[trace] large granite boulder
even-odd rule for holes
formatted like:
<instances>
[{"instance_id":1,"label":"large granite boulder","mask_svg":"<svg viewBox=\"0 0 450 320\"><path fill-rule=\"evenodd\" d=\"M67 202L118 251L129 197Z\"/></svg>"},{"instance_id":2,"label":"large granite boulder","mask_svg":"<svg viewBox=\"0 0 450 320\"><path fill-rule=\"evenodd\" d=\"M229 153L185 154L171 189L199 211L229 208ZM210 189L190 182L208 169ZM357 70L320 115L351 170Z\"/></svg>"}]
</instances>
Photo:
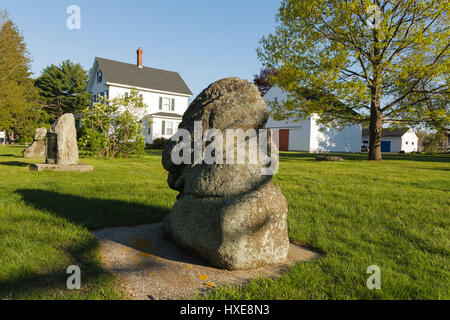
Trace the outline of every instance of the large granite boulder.
<instances>
[{"instance_id":1,"label":"large granite boulder","mask_svg":"<svg viewBox=\"0 0 450 320\"><path fill-rule=\"evenodd\" d=\"M177 165L173 162L172 155L176 142L171 140L165 145L162 161L164 168L169 172L168 183L171 188L180 192L177 201L164 221L166 234L178 244L199 255L216 267L231 269L247 269L286 261L289 245L287 230L287 203L280 189L271 182L272 176L262 174L261 169L268 166L262 160L250 161L249 144L238 144L235 139L228 141L224 138L223 164L219 163L208 164L203 161L197 164L182 163ZM226 78L213 83L192 102L183 116L179 129L185 129L191 133L191 145L194 146L194 122L199 121L202 125L202 134L209 129L219 129L225 138L227 129L258 130L264 128L269 116L264 102L256 86L247 81L236 78ZM238 152L245 151L245 163L226 163L226 156L233 153L236 160ZM191 163L195 155L191 154Z\"/></svg>"},{"instance_id":2,"label":"large granite boulder","mask_svg":"<svg viewBox=\"0 0 450 320\"><path fill-rule=\"evenodd\" d=\"M33 143L22 151L25 158L33 158L40 157L44 158L45 156L45 141L47 130L46 128L38 128L35 132L34 139Z\"/></svg>"},{"instance_id":3,"label":"large granite boulder","mask_svg":"<svg viewBox=\"0 0 450 320\"><path fill-rule=\"evenodd\" d=\"M79 157L75 124L75 119L73 115L69 113L63 115L54 122L47 134L46 153L46 164L69 165L77 165L79 162Z\"/></svg>"}]
</instances>

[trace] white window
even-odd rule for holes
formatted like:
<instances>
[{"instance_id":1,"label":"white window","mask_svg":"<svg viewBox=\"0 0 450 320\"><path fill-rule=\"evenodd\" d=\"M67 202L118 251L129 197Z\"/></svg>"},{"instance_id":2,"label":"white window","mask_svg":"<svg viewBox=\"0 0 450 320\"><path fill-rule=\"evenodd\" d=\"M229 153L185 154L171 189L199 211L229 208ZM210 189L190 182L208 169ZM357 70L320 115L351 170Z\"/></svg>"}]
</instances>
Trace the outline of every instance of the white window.
<instances>
[{"instance_id":1,"label":"white window","mask_svg":"<svg viewBox=\"0 0 450 320\"><path fill-rule=\"evenodd\" d=\"M159 110L168 111L174 111L175 109L175 100L174 98L170 99L171 98L160 97L159 100Z\"/></svg>"},{"instance_id":2,"label":"white window","mask_svg":"<svg viewBox=\"0 0 450 320\"><path fill-rule=\"evenodd\" d=\"M101 83L103 79L102 75L102 71L100 69L97 74L97 83Z\"/></svg>"},{"instance_id":3,"label":"white window","mask_svg":"<svg viewBox=\"0 0 450 320\"><path fill-rule=\"evenodd\" d=\"M163 119L162 123L162 127L161 134L164 136L172 136L174 133L174 123L171 121L164 121Z\"/></svg>"},{"instance_id":4,"label":"white window","mask_svg":"<svg viewBox=\"0 0 450 320\"><path fill-rule=\"evenodd\" d=\"M163 110L168 111L170 110L170 99L168 98L163 98Z\"/></svg>"},{"instance_id":5,"label":"white window","mask_svg":"<svg viewBox=\"0 0 450 320\"><path fill-rule=\"evenodd\" d=\"M166 131L166 135L171 136L173 135L173 122L169 121L167 123Z\"/></svg>"}]
</instances>

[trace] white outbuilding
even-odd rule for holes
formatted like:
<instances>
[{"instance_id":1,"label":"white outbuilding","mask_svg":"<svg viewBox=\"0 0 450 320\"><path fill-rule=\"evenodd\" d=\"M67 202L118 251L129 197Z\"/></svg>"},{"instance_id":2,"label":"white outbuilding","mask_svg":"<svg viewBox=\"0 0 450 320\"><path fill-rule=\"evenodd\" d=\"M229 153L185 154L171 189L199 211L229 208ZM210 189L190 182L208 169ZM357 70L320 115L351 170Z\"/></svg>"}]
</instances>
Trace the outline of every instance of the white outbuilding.
<instances>
[{"instance_id":1,"label":"white outbuilding","mask_svg":"<svg viewBox=\"0 0 450 320\"><path fill-rule=\"evenodd\" d=\"M296 121L289 119L278 121L270 117L267 123L266 127L279 132L279 146L280 151L295 151L318 152L345 152L352 153L361 152L362 138L362 128L360 124L352 124L339 129L325 126L316 122L320 118L316 113L303 121ZM264 99L270 113L270 102L277 101L281 102L287 100L288 93L276 86L273 87L265 94Z\"/></svg>"},{"instance_id":2,"label":"white outbuilding","mask_svg":"<svg viewBox=\"0 0 450 320\"><path fill-rule=\"evenodd\" d=\"M412 129L391 129L383 128L382 131L381 152L391 152L395 153L402 152L409 153L418 151L418 138ZM363 145L368 149L370 138L369 129L364 129L362 133L362 139Z\"/></svg>"}]
</instances>

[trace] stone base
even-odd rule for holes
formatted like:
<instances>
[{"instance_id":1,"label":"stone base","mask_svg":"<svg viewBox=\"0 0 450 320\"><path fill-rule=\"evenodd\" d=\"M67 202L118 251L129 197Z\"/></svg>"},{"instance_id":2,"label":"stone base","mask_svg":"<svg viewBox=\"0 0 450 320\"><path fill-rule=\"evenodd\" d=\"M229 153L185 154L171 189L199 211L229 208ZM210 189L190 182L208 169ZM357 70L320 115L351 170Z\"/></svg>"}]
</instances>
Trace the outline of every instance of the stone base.
<instances>
[{"instance_id":1,"label":"stone base","mask_svg":"<svg viewBox=\"0 0 450 320\"><path fill-rule=\"evenodd\" d=\"M30 170L35 171L65 171L84 172L93 171L93 166L84 164L70 165L45 164L40 163L38 164L31 164L30 166Z\"/></svg>"},{"instance_id":2,"label":"stone base","mask_svg":"<svg viewBox=\"0 0 450 320\"><path fill-rule=\"evenodd\" d=\"M132 227L109 228L93 232L101 244L100 251L105 269L118 277L120 287L134 299L153 299L157 300L194 299L197 293L201 295L208 292L214 287L221 285L242 286L251 280L262 276L270 278L279 277L293 265L321 258L322 254L307 247L294 244L290 244L287 260L283 263L266 266L250 270L239 270L231 271L214 268L198 258L192 255L164 237L162 224L151 224Z\"/></svg>"}]
</instances>

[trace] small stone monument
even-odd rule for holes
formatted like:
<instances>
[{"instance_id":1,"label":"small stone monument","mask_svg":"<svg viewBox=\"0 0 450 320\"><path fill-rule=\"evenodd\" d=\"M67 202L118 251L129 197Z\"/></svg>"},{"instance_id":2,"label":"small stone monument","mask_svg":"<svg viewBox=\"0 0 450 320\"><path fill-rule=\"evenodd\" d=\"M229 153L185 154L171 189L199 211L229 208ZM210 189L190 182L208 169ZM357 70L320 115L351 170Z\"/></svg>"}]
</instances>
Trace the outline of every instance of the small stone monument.
<instances>
[{"instance_id":1,"label":"small stone monument","mask_svg":"<svg viewBox=\"0 0 450 320\"><path fill-rule=\"evenodd\" d=\"M316 160L319 161L330 161L339 162L343 161L343 158L338 156L316 156Z\"/></svg>"},{"instance_id":2,"label":"small stone monument","mask_svg":"<svg viewBox=\"0 0 450 320\"><path fill-rule=\"evenodd\" d=\"M164 147L162 162L165 169L169 172L168 183L171 188L180 192L177 201L164 221L164 231L167 236L181 246L194 253L216 267L230 270L247 269L286 262L289 246L287 227L287 202L279 187L273 184L271 175L263 175L261 169L267 166L260 161L231 164L228 162L208 164L203 161L197 164L177 164L172 161L172 152L178 143L170 140ZM184 114L179 129L185 129L191 133L191 144L195 144L195 122L202 124L202 135L211 128L220 131L224 136L227 129L255 130L264 129L269 116L264 101L255 85L238 78L226 78L212 84L196 97ZM232 139L233 150L226 148L226 152L239 152L239 145ZM250 144L243 144L245 149ZM247 161L250 154L246 153Z\"/></svg>"},{"instance_id":3,"label":"small stone monument","mask_svg":"<svg viewBox=\"0 0 450 320\"><path fill-rule=\"evenodd\" d=\"M45 151L45 140L47 132L47 128L38 128L35 132L34 139L33 143L25 149L23 150L23 154L25 158L45 157L46 152Z\"/></svg>"},{"instance_id":4,"label":"small stone monument","mask_svg":"<svg viewBox=\"0 0 450 320\"><path fill-rule=\"evenodd\" d=\"M32 164L30 167L31 170L41 171L45 170L66 171L92 171L93 167L92 166L79 163L79 158L77 140L75 125L75 120L73 114L68 113L63 115L55 121L46 135L46 164Z\"/></svg>"}]
</instances>

